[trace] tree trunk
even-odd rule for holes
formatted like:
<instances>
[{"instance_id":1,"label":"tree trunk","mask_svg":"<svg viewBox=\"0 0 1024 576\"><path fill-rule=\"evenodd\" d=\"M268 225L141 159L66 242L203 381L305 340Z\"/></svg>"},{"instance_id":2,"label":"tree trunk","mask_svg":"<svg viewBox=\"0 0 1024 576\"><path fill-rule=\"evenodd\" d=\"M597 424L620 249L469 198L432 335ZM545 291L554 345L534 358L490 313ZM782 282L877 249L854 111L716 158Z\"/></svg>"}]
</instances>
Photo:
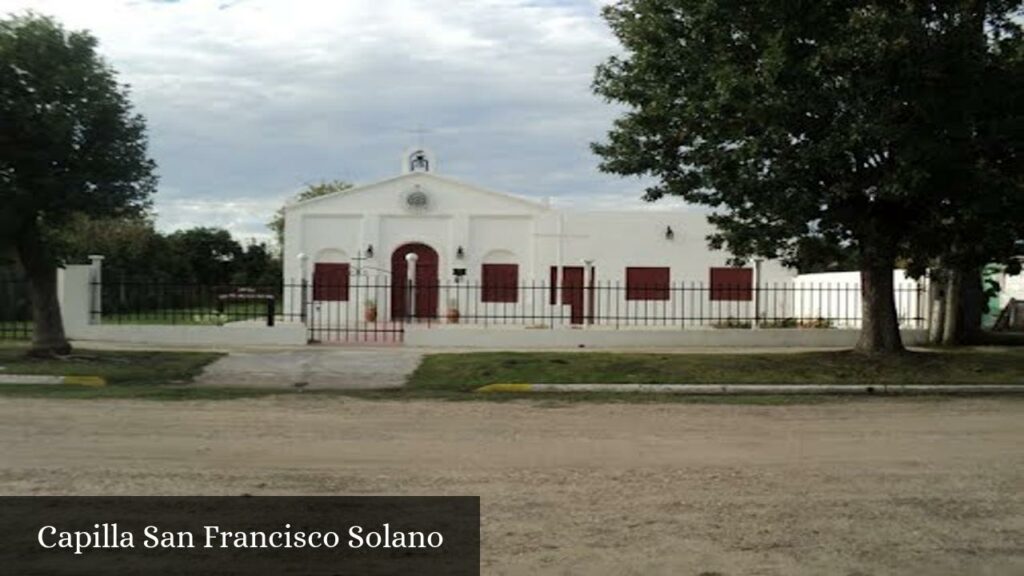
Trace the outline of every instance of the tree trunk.
<instances>
[{"instance_id":1,"label":"tree trunk","mask_svg":"<svg viewBox=\"0 0 1024 576\"><path fill-rule=\"evenodd\" d=\"M65 335L57 293L57 272L55 261L49 256L36 230L27 230L17 240L17 254L26 274L29 284L34 323L33 342L29 354L36 356L68 355L71 351L71 347Z\"/></svg>"},{"instance_id":2,"label":"tree trunk","mask_svg":"<svg viewBox=\"0 0 1024 576\"><path fill-rule=\"evenodd\" d=\"M960 343L977 343L981 338L982 320L986 307L986 303L981 268L968 268L963 271L961 282L961 313L958 337Z\"/></svg>"},{"instance_id":3,"label":"tree trunk","mask_svg":"<svg viewBox=\"0 0 1024 576\"><path fill-rule=\"evenodd\" d=\"M959 344L961 311L961 298L962 270L954 268L948 271L944 317L945 318L942 335L942 345L954 345Z\"/></svg>"},{"instance_id":4,"label":"tree trunk","mask_svg":"<svg viewBox=\"0 0 1024 576\"><path fill-rule=\"evenodd\" d=\"M894 295L893 268L891 263L884 265L867 265L861 268L862 324L860 336L855 349L859 352L869 354L896 354L904 351L899 328Z\"/></svg>"},{"instance_id":5,"label":"tree trunk","mask_svg":"<svg viewBox=\"0 0 1024 576\"><path fill-rule=\"evenodd\" d=\"M929 272L929 301L930 302L928 343L937 345L941 344L944 326L945 312L945 305L946 283L944 271L938 269L934 269Z\"/></svg>"}]
</instances>

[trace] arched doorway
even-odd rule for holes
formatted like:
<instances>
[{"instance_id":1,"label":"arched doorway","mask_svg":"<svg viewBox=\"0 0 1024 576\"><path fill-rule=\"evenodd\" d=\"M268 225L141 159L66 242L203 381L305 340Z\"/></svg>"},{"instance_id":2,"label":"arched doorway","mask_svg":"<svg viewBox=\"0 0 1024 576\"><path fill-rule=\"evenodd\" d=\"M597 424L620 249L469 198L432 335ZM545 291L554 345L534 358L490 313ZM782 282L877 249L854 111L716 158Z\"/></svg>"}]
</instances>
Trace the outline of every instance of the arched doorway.
<instances>
[{"instance_id":1,"label":"arched doorway","mask_svg":"<svg viewBox=\"0 0 1024 576\"><path fill-rule=\"evenodd\" d=\"M411 316L417 318L436 318L438 314L439 257L433 248L421 243L410 243L401 246L394 251L391 258L391 276L392 280L391 297L391 318L396 319ZM417 258L415 270L414 291L413 297L415 301L412 310L408 310L408 271L406 258L407 254L415 254Z\"/></svg>"}]
</instances>

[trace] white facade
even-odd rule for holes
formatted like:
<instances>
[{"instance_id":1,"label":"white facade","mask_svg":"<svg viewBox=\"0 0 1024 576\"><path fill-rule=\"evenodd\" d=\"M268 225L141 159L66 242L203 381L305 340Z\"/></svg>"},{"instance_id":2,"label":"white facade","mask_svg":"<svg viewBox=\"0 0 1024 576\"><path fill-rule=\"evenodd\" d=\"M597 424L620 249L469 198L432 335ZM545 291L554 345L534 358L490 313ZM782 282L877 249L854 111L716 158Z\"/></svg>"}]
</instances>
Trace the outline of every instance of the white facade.
<instances>
[{"instance_id":1,"label":"white facade","mask_svg":"<svg viewBox=\"0 0 1024 576\"><path fill-rule=\"evenodd\" d=\"M667 267L671 283L709 283L710 268L728 266L729 253L708 249L706 236L713 231L703 214L677 211L585 212L556 210L546 202L491 191L436 174L436 159L427 151L413 151L404 157L401 176L287 206L285 222L284 281L311 280L317 263L349 263L353 285L378 282L368 278L395 280L397 275L407 276L409 272L396 268L392 258L407 245L423 244L437 253L437 281L442 285L479 286L484 264L515 264L518 268L517 282L522 285L548 285L554 271L583 267L588 284L619 286L624 300L627 267ZM795 273L774 262L760 264L760 282L779 282L792 278ZM523 299L546 300L543 290L522 294L519 307L533 305ZM354 313L349 305L331 315L339 318ZM439 305L440 315L444 313L445 302ZM668 305L651 301L647 306ZM563 276L556 276L556 283L562 284Z\"/></svg>"},{"instance_id":2,"label":"white facade","mask_svg":"<svg viewBox=\"0 0 1024 576\"><path fill-rule=\"evenodd\" d=\"M859 327L862 314L862 301L860 291L860 272L856 271L801 274L794 279L792 291L793 317L828 319L831 327L846 328ZM900 326L917 325L928 315L926 280L919 281L908 276L905 270L895 269L893 273L894 298Z\"/></svg>"},{"instance_id":3,"label":"white facade","mask_svg":"<svg viewBox=\"0 0 1024 576\"><path fill-rule=\"evenodd\" d=\"M1006 272L1004 267L1000 267L997 271L993 272L990 279L998 283L999 287L997 308L1001 310L1012 300L1016 300L1020 301L1024 300L1024 273L1020 273L1015 275L1011 275Z\"/></svg>"}]
</instances>

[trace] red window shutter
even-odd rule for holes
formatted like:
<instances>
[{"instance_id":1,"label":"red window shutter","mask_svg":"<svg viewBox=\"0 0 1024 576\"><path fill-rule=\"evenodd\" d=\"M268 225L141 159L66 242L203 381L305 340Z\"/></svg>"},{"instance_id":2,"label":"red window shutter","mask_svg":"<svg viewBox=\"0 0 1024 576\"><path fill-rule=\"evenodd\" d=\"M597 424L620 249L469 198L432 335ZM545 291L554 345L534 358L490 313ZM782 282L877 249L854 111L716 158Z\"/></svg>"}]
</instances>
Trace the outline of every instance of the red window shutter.
<instances>
[{"instance_id":1,"label":"red window shutter","mask_svg":"<svg viewBox=\"0 0 1024 576\"><path fill-rule=\"evenodd\" d=\"M313 299L320 301L347 301L349 297L349 279L350 265L346 263L316 263L314 268L313 283Z\"/></svg>"},{"instance_id":2,"label":"red window shutter","mask_svg":"<svg viewBox=\"0 0 1024 576\"><path fill-rule=\"evenodd\" d=\"M626 272L626 300L670 300L670 269L666 267L627 267Z\"/></svg>"},{"instance_id":3,"label":"red window shutter","mask_svg":"<svg viewBox=\"0 0 1024 576\"><path fill-rule=\"evenodd\" d=\"M751 301L753 288L753 270L748 268L722 267L710 269L710 299L724 301Z\"/></svg>"},{"instance_id":4,"label":"red window shutter","mask_svg":"<svg viewBox=\"0 0 1024 576\"><path fill-rule=\"evenodd\" d=\"M482 264L482 290L481 301L486 302L518 302L518 264Z\"/></svg>"}]
</instances>

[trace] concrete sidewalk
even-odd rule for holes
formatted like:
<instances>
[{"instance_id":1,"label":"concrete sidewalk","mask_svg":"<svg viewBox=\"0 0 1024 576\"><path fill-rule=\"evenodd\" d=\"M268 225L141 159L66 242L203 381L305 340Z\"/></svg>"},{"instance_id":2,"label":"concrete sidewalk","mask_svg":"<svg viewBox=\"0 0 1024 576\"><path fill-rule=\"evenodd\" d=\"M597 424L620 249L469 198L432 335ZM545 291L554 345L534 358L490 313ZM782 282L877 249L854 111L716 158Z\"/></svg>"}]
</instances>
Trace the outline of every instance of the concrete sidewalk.
<instances>
[{"instance_id":1,"label":"concrete sidewalk","mask_svg":"<svg viewBox=\"0 0 1024 576\"><path fill-rule=\"evenodd\" d=\"M423 355L421 350L397 347L308 347L299 349L252 351L236 350L210 365L194 383L199 386L289 388L300 386L309 389L339 389L360 390L401 388L404 384L407 376L416 369Z\"/></svg>"}]
</instances>

